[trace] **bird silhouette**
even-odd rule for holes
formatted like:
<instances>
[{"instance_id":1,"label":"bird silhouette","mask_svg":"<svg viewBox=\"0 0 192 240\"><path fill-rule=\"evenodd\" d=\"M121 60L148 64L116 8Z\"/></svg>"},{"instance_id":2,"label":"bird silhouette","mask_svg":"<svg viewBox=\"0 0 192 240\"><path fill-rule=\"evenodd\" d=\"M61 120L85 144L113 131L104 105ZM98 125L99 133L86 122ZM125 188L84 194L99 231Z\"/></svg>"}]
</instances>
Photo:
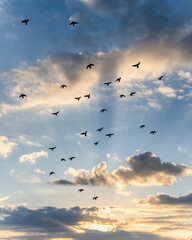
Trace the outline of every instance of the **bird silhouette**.
<instances>
[{"instance_id":1,"label":"bird silhouette","mask_svg":"<svg viewBox=\"0 0 192 240\"><path fill-rule=\"evenodd\" d=\"M86 95L83 97L88 97L86 98L90 99L90 93Z\"/></svg>"},{"instance_id":2,"label":"bird silhouette","mask_svg":"<svg viewBox=\"0 0 192 240\"><path fill-rule=\"evenodd\" d=\"M19 98L23 98L27 97L27 95L22 93L19 97Z\"/></svg>"},{"instance_id":3,"label":"bird silhouette","mask_svg":"<svg viewBox=\"0 0 192 240\"><path fill-rule=\"evenodd\" d=\"M83 189L79 189L78 192L83 192L85 190Z\"/></svg>"},{"instance_id":4,"label":"bird silhouette","mask_svg":"<svg viewBox=\"0 0 192 240\"><path fill-rule=\"evenodd\" d=\"M49 149L53 151L53 150L57 148L55 147L50 147Z\"/></svg>"},{"instance_id":5,"label":"bird silhouette","mask_svg":"<svg viewBox=\"0 0 192 240\"><path fill-rule=\"evenodd\" d=\"M80 98L82 97L75 97L74 99L78 100L79 102L80 100Z\"/></svg>"},{"instance_id":6,"label":"bird silhouette","mask_svg":"<svg viewBox=\"0 0 192 240\"><path fill-rule=\"evenodd\" d=\"M111 83L112 82L108 82L104 83L105 85L109 86Z\"/></svg>"},{"instance_id":7,"label":"bird silhouette","mask_svg":"<svg viewBox=\"0 0 192 240\"><path fill-rule=\"evenodd\" d=\"M71 158L67 158L72 161L75 157L69 157Z\"/></svg>"},{"instance_id":8,"label":"bird silhouette","mask_svg":"<svg viewBox=\"0 0 192 240\"><path fill-rule=\"evenodd\" d=\"M94 143L95 146L98 145L99 141L98 141Z\"/></svg>"},{"instance_id":9,"label":"bird silhouette","mask_svg":"<svg viewBox=\"0 0 192 240\"><path fill-rule=\"evenodd\" d=\"M131 91L130 96L134 96L132 95L136 94L136 92L132 92Z\"/></svg>"},{"instance_id":10,"label":"bird silhouette","mask_svg":"<svg viewBox=\"0 0 192 240\"><path fill-rule=\"evenodd\" d=\"M24 24L28 25L29 19L25 19L20 22L22 23L26 23Z\"/></svg>"},{"instance_id":11,"label":"bird silhouette","mask_svg":"<svg viewBox=\"0 0 192 240\"><path fill-rule=\"evenodd\" d=\"M68 87L64 84L59 87L61 88L66 88Z\"/></svg>"},{"instance_id":12,"label":"bird silhouette","mask_svg":"<svg viewBox=\"0 0 192 240\"><path fill-rule=\"evenodd\" d=\"M49 177L50 176L54 174L56 173L52 171L52 172L49 173Z\"/></svg>"},{"instance_id":13,"label":"bird silhouette","mask_svg":"<svg viewBox=\"0 0 192 240\"><path fill-rule=\"evenodd\" d=\"M110 137L114 135L114 133L112 133L104 135Z\"/></svg>"},{"instance_id":14,"label":"bird silhouette","mask_svg":"<svg viewBox=\"0 0 192 240\"><path fill-rule=\"evenodd\" d=\"M93 200L97 200L98 196L95 196L94 198L93 196Z\"/></svg>"},{"instance_id":15,"label":"bird silhouette","mask_svg":"<svg viewBox=\"0 0 192 240\"><path fill-rule=\"evenodd\" d=\"M161 76L157 79L161 80L162 80L162 79L164 75Z\"/></svg>"},{"instance_id":16,"label":"bird silhouette","mask_svg":"<svg viewBox=\"0 0 192 240\"><path fill-rule=\"evenodd\" d=\"M149 133L154 135L156 132L157 131L152 131Z\"/></svg>"},{"instance_id":17,"label":"bird silhouette","mask_svg":"<svg viewBox=\"0 0 192 240\"><path fill-rule=\"evenodd\" d=\"M79 23L75 21L72 21L68 24L70 25L74 26L73 27L77 24Z\"/></svg>"},{"instance_id":18,"label":"bird silhouette","mask_svg":"<svg viewBox=\"0 0 192 240\"><path fill-rule=\"evenodd\" d=\"M145 126L146 125L142 125L138 128L144 128Z\"/></svg>"},{"instance_id":19,"label":"bird silhouette","mask_svg":"<svg viewBox=\"0 0 192 240\"><path fill-rule=\"evenodd\" d=\"M126 97L124 94L122 94L121 93L120 98Z\"/></svg>"},{"instance_id":20,"label":"bird silhouette","mask_svg":"<svg viewBox=\"0 0 192 240\"><path fill-rule=\"evenodd\" d=\"M51 114L57 116L58 115L60 111L58 111Z\"/></svg>"},{"instance_id":21,"label":"bird silhouette","mask_svg":"<svg viewBox=\"0 0 192 240\"><path fill-rule=\"evenodd\" d=\"M96 130L100 132L104 129L104 127L100 128Z\"/></svg>"},{"instance_id":22,"label":"bird silhouette","mask_svg":"<svg viewBox=\"0 0 192 240\"><path fill-rule=\"evenodd\" d=\"M61 161L67 161L63 158L61 158Z\"/></svg>"},{"instance_id":23,"label":"bird silhouette","mask_svg":"<svg viewBox=\"0 0 192 240\"><path fill-rule=\"evenodd\" d=\"M79 134L86 137L87 135L87 131L83 132Z\"/></svg>"},{"instance_id":24,"label":"bird silhouette","mask_svg":"<svg viewBox=\"0 0 192 240\"><path fill-rule=\"evenodd\" d=\"M102 109L101 108L100 113L107 111L106 109Z\"/></svg>"},{"instance_id":25,"label":"bird silhouette","mask_svg":"<svg viewBox=\"0 0 192 240\"><path fill-rule=\"evenodd\" d=\"M138 63L131 66L134 67L139 68L140 62Z\"/></svg>"},{"instance_id":26,"label":"bird silhouette","mask_svg":"<svg viewBox=\"0 0 192 240\"><path fill-rule=\"evenodd\" d=\"M91 69L94 65L95 64L91 63L87 65L86 68L87 69Z\"/></svg>"},{"instance_id":27,"label":"bird silhouette","mask_svg":"<svg viewBox=\"0 0 192 240\"><path fill-rule=\"evenodd\" d=\"M117 78L115 82L120 82L121 78L120 76L119 78Z\"/></svg>"}]
</instances>

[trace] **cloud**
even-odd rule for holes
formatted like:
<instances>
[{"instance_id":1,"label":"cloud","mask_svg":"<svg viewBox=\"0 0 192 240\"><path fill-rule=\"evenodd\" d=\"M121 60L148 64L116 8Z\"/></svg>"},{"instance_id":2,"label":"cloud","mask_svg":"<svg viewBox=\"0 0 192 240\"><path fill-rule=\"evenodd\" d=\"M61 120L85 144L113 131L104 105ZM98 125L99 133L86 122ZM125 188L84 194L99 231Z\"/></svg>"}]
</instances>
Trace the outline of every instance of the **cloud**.
<instances>
[{"instance_id":1,"label":"cloud","mask_svg":"<svg viewBox=\"0 0 192 240\"><path fill-rule=\"evenodd\" d=\"M114 211L122 210L118 207L84 207L60 208L46 206L41 208L31 209L24 206L10 207L6 206L6 207L0 206L0 214L3 216L0 220L0 232L1 234L1 229L5 231L13 231L11 236L15 237L21 232L25 233L22 239L26 240L39 239L46 239L50 240L55 239L66 239L83 240L94 239L92 240L101 239L108 239L113 240L117 239L124 240L134 240L138 239L147 240L170 240L170 238L162 237L156 234L139 231L129 230L123 230L120 228L125 225L126 221L122 221L114 218L111 216L108 218L106 212L113 213ZM124 207L122 211L127 212ZM130 223L134 220L132 216L132 221L130 218Z\"/></svg>"},{"instance_id":2,"label":"cloud","mask_svg":"<svg viewBox=\"0 0 192 240\"><path fill-rule=\"evenodd\" d=\"M19 162L30 162L32 166L33 165L36 164L36 159L40 157L44 157L42 156L48 157L48 153L42 150L41 152L34 152L30 154L27 154L23 155L19 158Z\"/></svg>"},{"instance_id":3,"label":"cloud","mask_svg":"<svg viewBox=\"0 0 192 240\"><path fill-rule=\"evenodd\" d=\"M158 91L163 95L170 98L176 98L176 90L175 90L170 87L160 87L156 90Z\"/></svg>"},{"instance_id":4,"label":"cloud","mask_svg":"<svg viewBox=\"0 0 192 240\"><path fill-rule=\"evenodd\" d=\"M173 163L169 162L161 162L160 158L151 152L144 152L146 153L131 156L127 158L127 164L131 167L125 167L121 166L116 169L111 173L108 172L106 162L103 162L98 165L98 167L94 167L91 172L82 169L78 170L72 169L74 168L69 168L66 173L71 174L73 178L71 181L65 180L59 180L59 179L49 182L49 184L70 185L81 185L102 186L113 187L111 186L119 187L118 184L122 184L141 185L145 186L150 185L159 185L170 186L174 184L179 177L181 178L185 176L192 175L191 170L188 166L183 164L177 165ZM126 189L124 185L120 185L121 189Z\"/></svg>"},{"instance_id":5,"label":"cloud","mask_svg":"<svg viewBox=\"0 0 192 240\"><path fill-rule=\"evenodd\" d=\"M42 145L38 143L36 143L32 141L25 139L28 137L24 135L22 135L18 137L20 138L17 140L23 144L27 144L25 145L31 146L42 147Z\"/></svg>"},{"instance_id":6,"label":"cloud","mask_svg":"<svg viewBox=\"0 0 192 240\"><path fill-rule=\"evenodd\" d=\"M157 195L156 196L150 195L147 198L147 200L141 200L140 199L139 204L159 205L159 206L162 205L179 206L191 206L192 204L192 193L189 194L184 196L174 196L167 194L161 193L157 193Z\"/></svg>"},{"instance_id":7,"label":"cloud","mask_svg":"<svg viewBox=\"0 0 192 240\"><path fill-rule=\"evenodd\" d=\"M9 153L11 153L13 150L16 145L17 147L17 143L13 142L9 141L11 142L9 142L8 138L4 136L0 136L0 154L5 158L7 158Z\"/></svg>"}]
</instances>

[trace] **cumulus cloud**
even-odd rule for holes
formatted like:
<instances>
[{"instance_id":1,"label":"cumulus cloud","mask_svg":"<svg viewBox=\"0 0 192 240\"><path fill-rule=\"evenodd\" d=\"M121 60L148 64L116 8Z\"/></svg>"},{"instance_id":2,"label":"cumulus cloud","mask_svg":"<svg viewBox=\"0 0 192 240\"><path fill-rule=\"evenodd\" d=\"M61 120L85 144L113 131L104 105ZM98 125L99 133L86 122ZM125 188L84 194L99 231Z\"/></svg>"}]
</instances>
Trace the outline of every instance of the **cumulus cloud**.
<instances>
[{"instance_id":1,"label":"cumulus cloud","mask_svg":"<svg viewBox=\"0 0 192 240\"><path fill-rule=\"evenodd\" d=\"M73 179L72 181L58 179L53 181L49 182L50 184L71 185L82 185L101 186L105 186L109 187L116 186L118 189L118 184L122 183L122 184L143 185L162 185L169 186L175 183L177 179L192 174L191 168L183 164L177 165L173 163L169 162L161 162L160 158L151 152L144 152L146 153L131 156L127 158L127 163L129 167L125 167L121 166L116 169L111 173L108 172L106 162L101 163L90 172L82 169L81 170L77 170L70 168L65 172L72 175ZM120 189L125 189L124 185Z\"/></svg>"},{"instance_id":2,"label":"cumulus cloud","mask_svg":"<svg viewBox=\"0 0 192 240\"><path fill-rule=\"evenodd\" d=\"M152 195L149 195L147 198L147 200L140 200L139 203L140 204L159 205L163 205L178 206L191 206L192 204L192 193L189 194L184 196L174 196L167 194L161 193L157 193L157 195L156 196Z\"/></svg>"},{"instance_id":3,"label":"cumulus cloud","mask_svg":"<svg viewBox=\"0 0 192 240\"><path fill-rule=\"evenodd\" d=\"M17 147L17 143L9 141L7 137L3 136L0 136L0 154L5 158L7 158L9 153L11 153L13 150L16 145Z\"/></svg>"},{"instance_id":4,"label":"cumulus cloud","mask_svg":"<svg viewBox=\"0 0 192 240\"><path fill-rule=\"evenodd\" d=\"M27 154L23 155L19 158L19 162L30 162L32 166L33 165L36 163L37 158L42 157L48 157L48 153L42 150L41 152L34 152L30 154Z\"/></svg>"},{"instance_id":5,"label":"cumulus cloud","mask_svg":"<svg viewBox=\"0 0 192 240\"><path fill-rule=\"evenodd\" d=\"M23 135L19 136L19 137L18 141L22 143L23 144L27 144L25 145L31 146L42 147L42 145L38 143L28 140L27 141L27 136Z\"/></svg>"}]
</instances>

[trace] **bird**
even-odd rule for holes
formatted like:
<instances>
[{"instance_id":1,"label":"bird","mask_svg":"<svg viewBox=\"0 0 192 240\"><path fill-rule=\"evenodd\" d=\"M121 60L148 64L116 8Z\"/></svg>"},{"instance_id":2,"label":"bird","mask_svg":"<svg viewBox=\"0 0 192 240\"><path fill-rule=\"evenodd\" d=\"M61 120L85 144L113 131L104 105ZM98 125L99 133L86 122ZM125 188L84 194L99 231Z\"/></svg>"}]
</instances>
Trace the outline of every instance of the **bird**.
<instances>
[{"instance_id":1,"label":"bird","mask_svg":"<svg viewBox=\"0 0 192 240\"><path fill-rule=\"evenodd\" d=\"M114 133L112 133L104 135L110 137L114 135Z\"/></svg>"},{"instance_id":2,"label":"bird","mask_svg":"<svg viewBox=\"0 0 192 240\"><path fill-rule=\"evenodd\" d=\"M53 151L53 150L57 148L55 147L50 147L49 149Z\"/></svg>"},{"instance_id":3,"label":"bird","mask_svg":"<svg viewBox=\"0 0 192 240\"><path fill-rule=\"evenodd\" d=\"M61 158L61 161L67 161L63 158Z\"/></svg>"},{"instance_id":4,"label":"bird","mask_svg":"<svg viewBox=\"0 0 192 240\"><path fill-rule=\"evenodd\" d=\"M24 24L28 25L29 19L25 19L20 22L22 23L26 23Z\"/></svg>"},{"instance_id":5,"label":"bird","mask_svg":"<svg viewBox=\"0 0 192 240\"><path fill-rule=\"evenodd\" d=\"M83 189L79 189L78 192L83 192L85 190Z\"/></svg>"},{"instance_id":6,"label":"bird","mask_svg":"<svg viewBox=\"0 0 192 240\"><path fill-rule=\"evenodd\" d=\"M156 132L157 131L152 131L149 133L154 135Z\"/></svg>"},{"instance_id":7,"label":"bird","mask_svg":"<svg viewBox=\"0 0 192 240\"><path fill-rule=\"evenodd\" d=\"M58 111L53 113L51 114L57 116L60 111Z\"/></svg>"},{"instance_id":8,"label":"bird","mask_svg":"<svg viewBox=\"0 0 192 240\"><path fill-rule=\"evenodd\" d=\"M136 94L136 92L132 92L131 91L130 96L134 96L132 95Z\"/></svg>"},{"instance_id":9,"label":"bird","mask_svg":"<svg viewBox=\"0 0 192 240\"><path fill-rule=\"evenodd\" d=\"M97 200L98 196L95 196L94 198L93 196L93 200Z\"/></svg>"},{"instance_id":10,"label":"bird","mask_svg":"<svg viewBox=\"0 0 192 240\"><path fill-rule=\"evenodd\" d=\"M83 132L79 135L84 135L86 138L87 134L87 131Z\"/></svg>"},{"instance_id":11,"label":"bird","mask_svg":"<svg viewBox=\"0 0 192 240\"><path fill-rule=\"evenodd\" d=\"M163 75L158 78L160 81L162 79L164 75Z\"/></svg>"},{"instance_id":12,"label":"bird","mask_svg":"<svg viewBox=\"0 0 192 240\"><path fill-rule=\"evenodd\" d=\"M90 99L90 93L86 95L83 97L88 97L86 98Z\"/></svg>"},{"instance_id":13,"label":"bird","mask_svg":"<svg viewBox=\"0 0 192 240\"><path fill-rule=\"evenodd\" d=\"M19 97L19 98L23 98L27 97L27 95L22 93Z\"/></svg>"},{"instance_id":14,"label":"bird","mask_svg":"<svg viewBox=\"0 0 192 240\"><path fill-rule=\"evenodd\" d=\"M102 109L101 108L100 113L107 111L106 109Z\"/></svg>"},{"instance_id":15,"label":"bird","mask_svg":"<svg viewBox=\"0 0 192 240\"><path fill-rule=\"evenodd\" d=\"M104 127L100 128L96 130L100 132L104 129Z\"/></svg>"},{"instance_id":16,"label":"bird","mask_svg":"<svg viewBox=\"0 0 192 240\"><path fill-rule=\"evenodd\" d=\"M79 101L81 97L75 97L74 99L78 100Z\"/></svg>"},{"instance_id":17,"label":"bird","mask_svg":"<svg viewBox=\"0 0 192 240\"><path fill-rule=\"evenodd\" d=\"M75 21L71 21L69 25L72 25L73 27L77 24L79 23Z\"/></svg>"},{"instance_id":18,"label":"bird","mask_svg":"<svg viewBox=\"0 0 192 240\"><path fill-rule=\"evenodd\" d=\"M49 173L49 177L50 176L54 174L56 173L52 171L52 172Z\"/></svg>"},{"instance_id":19,"label":"bird","mask_svg":"<svg viewBox=\"0 0 192 240\"><path fill-rule=\"evenodd\" d=\"M146 125L142 125L138 128L144 128L145 126Z\"/></svg>"},{"instance_id":20,"label":"bird","mask_svg":"<svg viewBox=\"0 0 192 240\"><path fill-rule=\"evenodd\" d=\"M87 65L86 68L87 69L91 69L94 65L95 64L91 63Z\"/></svg>"},{"instance_id":21,"label":"bird","mask_svg":"<svg viewBox=\"0 0 192 240\"><path fill-rule=\"evenodd\" d=\"M98 145L99 141L98 141L94 143L95 146Z\"/></svg>"},{"instance_id":22,"label":"bird","mask_svg":"<svg viewBox=\"0 0 192 240\"><path fill-rule=\"evenodd\" d=\"M140 62L139 63L132 65L132 67L136 67L139 68Z\"/></svg>"},{"instance_id":23,"label":"bird","mask_svg":"<svg viewBox=\"0 0 192 240\"><path fill-rule=\"evenodd\" d=\"M61 88L66 88L68 87L64 84L59 87Z\"/></svg>"},{"instance_id":24,"label":"bird","mask_svg":"<svg viewBox=\"0 0 192 240\"><path fill-rule=\"evenodd\" d=\"M120 82L121 78L120 76L119 78L117 78L115 82Z\"/></svg>"},{"instance_id":25,"label":"bird","mask_svg":"<svg viewBox=\"0 0 192 240\"><path fill-rule=\"evenodd\" d=\"M109 86L111 83L112 82L108 82L104 83L105 85Z\"/></svg>"},{"instance_id":26,"label":"bird","mask_svg":"<svg viewBox=\"0 0 192 240\"><path fill-rule=\"evenodd\" d=\"M67 158L72 161L75 157L69 157L71 158Z\"/></svg>"},{"instance_id":27,"label":"bird","mask_svg":"<svg viewBox=\"0 0 192 240\"><path fill-rule=\"evenodd\" d=\"M121 94L120 97L121 98L125 97L125 95L123 94Z\"/></svg>"}]
</instances>

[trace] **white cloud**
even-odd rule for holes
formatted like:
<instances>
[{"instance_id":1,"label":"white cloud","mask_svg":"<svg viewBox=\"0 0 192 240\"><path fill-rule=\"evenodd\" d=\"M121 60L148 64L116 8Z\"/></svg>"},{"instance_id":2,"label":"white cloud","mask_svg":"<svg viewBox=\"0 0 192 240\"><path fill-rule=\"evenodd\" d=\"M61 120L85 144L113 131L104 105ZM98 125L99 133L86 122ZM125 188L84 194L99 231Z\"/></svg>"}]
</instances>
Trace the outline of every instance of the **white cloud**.
<instances>
[{"instance_id":1,"label":"white cloud","mask_svg":"<svg viewBox=\"0 0 192 240\"><path fill-rule=\"evenodd\" d=\"M176 90L172 89L174 88L168 87L162 86L164 87L160 87L157 89L158 91L159 92L163 95L170 98L175 98L176 96Z\"/></svg>"},{"instance_id":2,"label":"white cloud","mask_svg":"<svg viewBox=\"0 0 192 240\"><path fill-rule=\"evenodd\" d=\"M33 165L36 163L36 159L40 157L44 157L42 156L48 157L48 153L42 150L41 152L34 152L30 154L23 155L19 158L19 162L30 162L32 166Z\"/></svg>"},{"instance_id":3,"label":"white cloud","mask_svg":"<svg viewBox=\"0 0 192 240\"><path fill-rule=\"evenodd\" d=\"M11 153L12 152L14 147L17 146L17 143L13 142L9 141L11 142L9 142L7 137L3 136L0 136L0 154L5 158L7 158L9 153Z\"/></svg>"},{"instance_id":4,"label":"white cloud","mask_svg":"<svg viewBox=\"0 0 192 240\"><path fill-rule=\"evenodd\" d=\"M26 183L41 183L42 182L40 178L36 177L32 177L28 179L22 179L21 182Z\"/></svg>"},{"instance_id":5,"label":"white cloud","mask_svg":"<svg viewBox=\"0 0 192 240\"><path fill-rule=\"evenodd\" d=\"M40 170L39 168L35 168L34 171L34 172L45 175L45 171Z\"/></svg>"},{"instance_id":6,"label":"white cloud","mask_svg":"<svg viewBox=\"0 0 192 240\"><path fill-rule=\"evenodd\" d=\"M32 141L25 139L27 138L26 135L22 135L18 137L20 138L17 140L23 144L27 144L25 145L31 146L42 147L42 145L38 143L36 143Z\"/></svg>"}]
</instances>

